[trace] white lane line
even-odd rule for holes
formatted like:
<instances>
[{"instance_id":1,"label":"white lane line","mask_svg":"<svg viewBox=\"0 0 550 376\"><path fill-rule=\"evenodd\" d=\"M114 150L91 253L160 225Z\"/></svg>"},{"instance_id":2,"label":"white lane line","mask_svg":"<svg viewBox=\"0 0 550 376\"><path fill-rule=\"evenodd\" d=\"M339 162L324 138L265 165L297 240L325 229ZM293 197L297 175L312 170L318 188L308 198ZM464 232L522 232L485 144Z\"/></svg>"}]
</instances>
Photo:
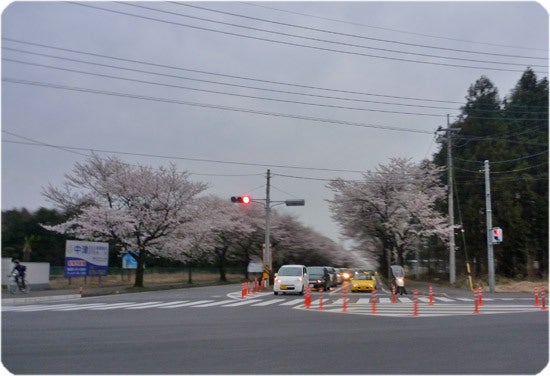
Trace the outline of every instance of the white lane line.
<instances>
[{"instance_id":1,"label":"white lane line","mask_svg":"<svg viewBox=\"0 0 550 376\"><path fill-rule=\"evenodd\" d=\"M117 303L109 304L105 306L101 307L89 308L91 310L106 310L122 308L134 305L135 304L137 303L133 302L127 302L125 303Z\"/></svg>"},{"instance_id":2,"label":"white lane line","mask_svg":"<svg viewBox=\"0 0 550 376\"><path fill-rule=\"evenodd\" d=\"M208 307L220 305L236 301L233 299L227 299L229 300L216 301L209 303L197 305L194 305L191 307L196 308Z\"/></svg>"},{"instance_id":3,"label":"white lane line","mask_svg":"<svg viewBox=\"0 0 550 376\"><path fill-rule=\"evenodd\" d=\"M356 303L357 304L369 304L371 303L370 298L359 298Z\"/></svg>"},{"instance_id":4,"label":"white lane line","mask_svg":"<svg viewBox=\"0 0 550 376\"><path fill-rule=\"evenodd\" d=\"M252 306L265 306L274 304L279 303L283 301L285 301L285 299L272 299L274 300L270 300L255 304L252 304Z\"/></svg>"},{"instance_id":5,"label":"white lane line","mask_svg":"<svg viewBox=\"0 0 550 376\"><path fill-rule=\"evenodd\" d=\"M250 299L252 300L248 300L237 302L237 303L222 305L222 307L233 307L238 306L255 303L262 301L259 299Z\"/></svg>"},{"instance_id":6,"label":"white lane line","mask_svg":"<svg viewBox=\"0 0 550 376\"><path fill-rule=\"evenodd\" d=\"M157 308L164 309L178 308L180 307L191 306L199 304L203 304L211 302L213 302L213 300L201 300L197 301L185 301L182 303L175 304L164 306L160 306Z\"/></svg>"},{"instance_id":7,"label":"white lane line","mask_svg":"<svg viewBox=\"0 0 550 376\"><path fill-rule=\"evenodd\" d=\"M101 307L106 305L106 303L91 303L89 304L81 304L75 307L59 308L55 310L60 311L66 311L81 310L88 309L96 307Z\"/></svg>"},{"instance_id":8,"label":"white lane line","mask_svg":"<svg viewBox=\"0 0 550 376\"><path fill-rule=\"evenodd\" d=\"M162 302L157 301L155 302L150 302L137 304L133 306L128 307L124 307L124 309L143 309L150 308L160 305L158 304L162 304Z\"/></svg>"},{"instance_id":9,"label":"white lane line","mask_svg":"<svg viewBox=\"0 0 550 376\"><path fill-rule=\"evenodd\" d=\"M32 311L37 311L52 310L57 309L63 307L71 307L78 306L78 304L58 304L54 305L39 305L17 306L3 306L2 309L4 311L15 311L19 312Z\"/></svg>"},{"instance_id":10,"label":"white lane line","mask_svg":"<svg viewBox=\"0 0 550 376\"><path fill-rule=\"evenodd\" d=\"M434 299L439 300L445 302L453 302L456 300L452 299L451 299L443 297L434 297Z\"/></svg>"},{"instance_id":11,"label":"white lane line","mask_svg":"<svg viewBox=\"0 0 550 376\"><path fill-rule=\"evenodd\" d=\"M304 302L304 299L300 298L301 299L297 299L291 300L287 302L280 304L282 306L290 306L300 304Z\"/></svg>"}]
</instances>

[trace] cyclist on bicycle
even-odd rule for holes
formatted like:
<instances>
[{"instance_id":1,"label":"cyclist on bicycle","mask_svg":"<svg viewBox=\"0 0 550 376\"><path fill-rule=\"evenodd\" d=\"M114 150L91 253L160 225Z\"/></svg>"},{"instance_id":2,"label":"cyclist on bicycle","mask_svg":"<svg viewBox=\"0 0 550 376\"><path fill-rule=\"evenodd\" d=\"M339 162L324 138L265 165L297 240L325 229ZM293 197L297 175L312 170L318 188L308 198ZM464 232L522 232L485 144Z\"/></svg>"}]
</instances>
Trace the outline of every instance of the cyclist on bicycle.
<instances>
[{"instance_id":1,"label":"cyclist on bicycle","mask_svg":"<svg viewBox=\"0 0 550 376\"><path fill-rule=\"evenodd\" d=\"M13 269L12 268L12 273L17 270L17 275L15 275L15 281L20 288L20 289L24 290L26 287L25 282L26 270L26 266L20 264L19 260L16 259L12 261L15 265Z\"/></svg>"}]
</instances>

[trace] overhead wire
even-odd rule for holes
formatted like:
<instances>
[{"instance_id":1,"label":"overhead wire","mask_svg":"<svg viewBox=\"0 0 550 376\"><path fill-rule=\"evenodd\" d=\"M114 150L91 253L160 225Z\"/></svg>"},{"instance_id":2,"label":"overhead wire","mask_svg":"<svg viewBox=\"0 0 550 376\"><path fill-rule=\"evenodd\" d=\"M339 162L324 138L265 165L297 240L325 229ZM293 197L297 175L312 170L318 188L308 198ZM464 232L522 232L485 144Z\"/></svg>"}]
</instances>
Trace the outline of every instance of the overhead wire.
<instances>
[{"instance_id":1,"label":"overhead wire","mask_svg":"<svg viewBox=\"0 0 550 376\"><path fill-rule=\"evenodd\" d=\"M283 103L304 105L321 107L339 109L385 113L435 117L443 117L444 114L423 113L399 111L365 108L336 105L325 103L316 103L294 100L290 100L257 96L225 92L214 90L194 88L180 85L161 83L150 81L129 78L79 70L59 67L43 64L27 62L19 60L7 58L2 58L3 61L13 62L30 65L76 73L114 79L135 82L145 84L162 86L187 90L197 91L214 94L218 94L245 98L279 102Z\"/></svg>"},{"instance_id":2,"label":"overhead wire","mask_svg":"<svg viewBox=\"0 0 550 376\"><path fill-rule=\"evenodd\" d=\"M548 57L536 57L528 56L493 53L485 51L475 51L445 47L420 44L406 42L379 38L369 37L362 35L346 33L306 26L293 24L282 22L230 12L208 8L194 4L177 2L173 1L167 1L170 3L191 8L205 10L211 12L228 15L258 21L296 28L347 37L351 37L373 41L415 47L465 53L505 57L520 58L548 61ZM160 11L160 10L139 5L119 1L118 3L134 6L142 8Z\"/></svg>"},{"instance_id":3,"label":"overhead wire","mask_svg":"<svg viewBox=\"0 0 550 376\"><path fill-rule=\"evenodd\" d=\"M258 110L244 108L203 103L156 97L103 90L98 90L89 88L63 85L45 82L24 80L10 77L4 77L1 81L11 83L57 89L110 96L143 100L164 103L184 105L197 107L230 111L237 112L276 117L296 119L332 125L379 129L413 133L433 134L434 131L378 125L349 121L310 116L298 115Z\"/></svg>"},{"instance_id":4,"label":"overhead wire","mask_svg":"<svg viewBox=\"0 0 550 376\"><path fill-rule=\"evenodd\" d=\"M369 25L361 23L341 20L333 18L317 16L301 12L286 10L265 5L265 2L239 2L244 5L258 7L277 11L292 14L328 21L357 26L377 29L387 31L395 32L409 35L413 35L451 41L455 41L489 46L529 50L536 50L548 52L548 49L536 48L521 46L504 45L486 42L468 40L448 37L440 35L434 35L423 33L413 32L409 30L401 30L393 28Z\"/></svg>"},{"instance_id":5,"label":"overhead wire","mask_svg":"<svg viewBox=\"0 0 550 376\"><path fill-rule=\"evenodd\" d=\"M523 70L511 69L492 67L484 67L445 63L410 59L369 54L363 53L309 45L249 35L232 32L213 29L201 26L192 25L148 16L140 15L92 5L85 3L68 2L68 3L103 11L142 19L190 28L205 31L213 32L233 36L273 43L322 51L339 53L349 55L377 58L387 60L425 64L458 68L477 69L512 72L523 72Z\"/></svg>"},{"instance_id":6,"label":"overhead wire","mask_svg":"<svg viewBox=\"0 0 550 376\"><path fill-rule=\"evenodd\" d=\"M129 81L146 84L196 91L225 95L279 102L305 105L349 110L364 111L421 116L442 117L445 114L435 114L389 110L356 107L308 102L275 98L264 97L226 92L215 90L201 89L179 85L155 82L130 78L80 70L38 63L3 57L2 60L10 62L82 74L97 76L107 78ZM292 92L230 84L206 80L191 78L148 71L138 69L128 68L74 59L67 58L15 49L6 47L5 50L27 53L54 58L98 66L162 76L191 80L238 87L263 90L273 92L301 95L311 97L316 97L364 102L387 105L428 108L442 108L440 107L374 101L346 98L338 98L313 94ZM530 119L533 120L545 120L543 119ZM509 118L500 118L503 119L511 119Z\"/></svg>"},{"instance_id":7,"label":"overhead wire","mask_svg":"<svg viewBox=\"0 0 550 376\"><path fill-rule=\"evenodd\" d=\"M255 78L238 75L232 75L171 65L155 63L150 61L137 60L73 49L21 40L10 38L3 36L2 40L9 42L37 47L90 56L125 62L134 63L160 68L165 68L183 71L234 79L295 87L305 89L310 89L345 94L371 96L386 98L427 102L457 104L463 105L463 102L425 98L391 95L330 88L286 82ZM70 61L138 72L144 73L148 73L204 82L218 83L223 85L281 92L286 92L273 89L267 89L259 87L233 84L174 75L156 73L139 69L125 68L102 63L86 61L67 57L36 52L24 50L8 47L3 44L2 48L9 51L35 55ZM325 96L330 98L355 101L364 101L360 99ZM444 109L455 109L447 107L429 106L418 105L418 107L428 107ZM391 102L387 102L387 104L416 106L414 105ZM512 113L539 113L531 111L515 111ZM481 113L486 110L480 109ZM299 93L303 95L307 94Z\"/></svg>"},{"instance_id":8,"label":"overhead wire","mask_svg":"<svg viewBox=\"0 0 550 376\"><path fill-rule=\"evenodd\" d=\"M308 40L309 41L320 42L350 47L408 55L441 59L448 60L454 60L478 63L484 63L505 65L518 66L525 66L526 64L481 60L456 57L452 57L437 55L413 52L376 47L360 45L352 43L336 41L310 37L288 33L281 32L265 29L209 19L207 18L194 16L150 7L133 3L118 2L119 4L153 11L171 15L175 15L196 20L209 22L248 30L259 31L272 34ZM546 65L527 64L530 66L540 68L547 68ZM538 58L524 57L522 58L548 60L545 58ZM311 28L310 30L322 31L324 30ZM374 38L362 37L366 39L376 40ZM377 40L388 43L390 41L384 40ZM352 35L345 35L348 36L360 37ZM301 29L306 27L299 26ZM399 43L403 45L408 43ZM463 53L468 51L459 51ZM515 58L520 56L511 56ZM286 26L294 26L288 24ZM425 48L426 46L421 46Z\"/></svg>"},{"instance_id":9,"label":"overhead wire","mask_svg":"<svg viewBox=\"0 0 550 376\"><path fill-rule=\"evenodd\" d=\"M32 42L10 38L3 36L2 40L20 44L24 44L61 51L87 55L97 57L116 60L133 63L137 63L162 68L166 68L222 77L257 82L296 87L306 89L310 89L356 95L374 96L388 98L431 102L461 104L464 102L413 97L390 95L357 91L330 88L279 81L255 78L243 76L225 74L175 66L150 62L141 60L123 58L101 54L72 49ZM6 48L3 44L2 48Z\"/></svg>"}]
</instances>

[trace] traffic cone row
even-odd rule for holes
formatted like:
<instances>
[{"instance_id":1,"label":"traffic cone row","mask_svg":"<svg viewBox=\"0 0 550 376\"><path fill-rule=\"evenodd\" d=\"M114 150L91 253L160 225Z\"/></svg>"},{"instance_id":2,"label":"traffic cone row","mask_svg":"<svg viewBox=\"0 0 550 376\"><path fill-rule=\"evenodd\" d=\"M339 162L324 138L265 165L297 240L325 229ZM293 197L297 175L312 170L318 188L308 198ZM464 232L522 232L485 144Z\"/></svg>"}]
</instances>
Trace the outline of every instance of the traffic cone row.
<instances>
[{"instance_id":1,"label":"traffic cone row","mask_svg":"<svg viewBox=\"0 0 550 376\"><path fill-rule=\"evenodd\" d=\"M251 283L250 281L244 282L241 285L241 297L244 298L248 295L255 293L257 293L263 291L264 287L264 281L262 280L260 281L254 281Z\"/></svg>"}]
</instances>

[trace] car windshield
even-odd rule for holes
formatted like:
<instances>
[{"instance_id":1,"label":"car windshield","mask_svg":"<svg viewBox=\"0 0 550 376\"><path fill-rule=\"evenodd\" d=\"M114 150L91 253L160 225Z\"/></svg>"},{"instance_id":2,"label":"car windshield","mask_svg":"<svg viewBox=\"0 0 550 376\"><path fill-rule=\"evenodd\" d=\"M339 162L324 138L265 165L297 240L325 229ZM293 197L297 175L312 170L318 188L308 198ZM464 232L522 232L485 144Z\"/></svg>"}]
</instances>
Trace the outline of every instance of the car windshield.
<instances>
[{"instance_id":1,"label":"car windshield","mask_svg":"<svg viewBox=\"0 0 550 376\"><path fill-rule=\"evenodd\" d=\"M302 272L302 267L283 267L279 269L278 276L301 276Z\"/></svg>"},{"instance_id":2,"label":"car windshield","mask_svg":"<svg viewBox=\"0 0 550 376\"><path fill-rule=\"evenodd\" d=\"M369 275L363 274L357 274L355 277L356 280L370 280L373 278Z\"/></svg>"},{"instance_id":3,"label":"car windshield","mask_svg":"<svg viewBox=\"0 0 550 376\"><path fill-rule=\"evenodd\" d=\"M307 268L308 274L313 275L323 275L324 273L324 268L322 267L309 267Z\"/></svg>"}]
</instances>

